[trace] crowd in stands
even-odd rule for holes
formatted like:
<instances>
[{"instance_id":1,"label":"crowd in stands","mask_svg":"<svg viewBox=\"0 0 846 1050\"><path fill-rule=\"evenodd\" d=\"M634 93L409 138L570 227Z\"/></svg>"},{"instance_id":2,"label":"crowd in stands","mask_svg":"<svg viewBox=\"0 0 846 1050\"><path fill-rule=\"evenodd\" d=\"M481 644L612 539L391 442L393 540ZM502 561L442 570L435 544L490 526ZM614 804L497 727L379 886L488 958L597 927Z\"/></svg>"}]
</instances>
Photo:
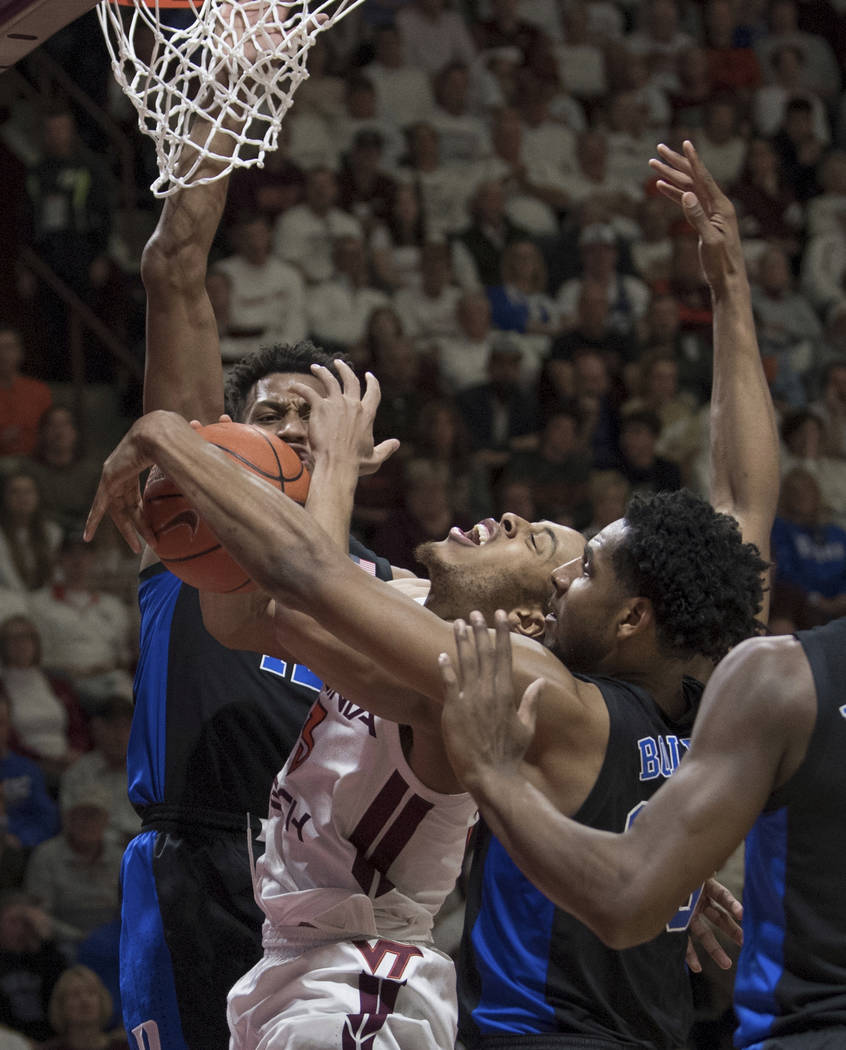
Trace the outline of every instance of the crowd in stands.
<instances>
[{"instance_id":1,"label":"crowd in stands","mask_svg":"<svg viewBox=\"0 0 846 1050\"><path fill-rule=\"evenodd\" d=\"M399 436L401 452L359 487L353 528L376 551L416 571L415 546L505 510L571 524L590 535L620 516L630 494L688 486L707 496L707 409L711 380L711 305L692 232L657 190L647 162L660 140L678 148L687 137L739 210L761 352L781 424L784 480L774 535L773 630L802 628L846 613L846 0L453 0L367 0L315 43L277 150L264 165L236 172L207 276L226 366L265 343L309 338L379 376L383 390L375 437ZM21 173L9 182L7 209L16 215L14 277L0 304L0 598L0 1024L50 1046L125 1046L112 1036L120 848L137 829L123 774L136 646L133 563L108 532L92 550L79 537L103 458L69 398L68 312L28 261L30 249L142 359L144 298L139 275L141 245L155 221L152 147L137 131L134 112L112 82L92 15L54 37L46 46L131 139L137 156L135 200L120 195L113 156L79 106L47 99L38 136L7 110L0 132L4 169ZM137 390L93 337L86 345L85 378L121 387L127 421L140 410Z\"/></svg>"}]
</instances>

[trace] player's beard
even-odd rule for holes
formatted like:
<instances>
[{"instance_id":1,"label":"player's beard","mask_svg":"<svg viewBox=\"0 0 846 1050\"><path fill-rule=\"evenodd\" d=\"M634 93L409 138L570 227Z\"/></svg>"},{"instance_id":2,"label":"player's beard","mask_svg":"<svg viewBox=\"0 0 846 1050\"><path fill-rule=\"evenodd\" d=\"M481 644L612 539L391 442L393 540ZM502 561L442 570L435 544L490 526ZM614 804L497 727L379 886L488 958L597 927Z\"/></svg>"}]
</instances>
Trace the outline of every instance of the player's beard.
<instances>
[{"instance_id":1,"label":"player's beard","mask_svg":"<svg viewBox=\"0 0 846 1050\"><path fill-rule=\"evenodd\" d=\"M425 606L445 620L467 618L472 611L479 609L491 623L496 610L501 608L510 610L520 603L520 589L516 582L506 579L503 573L493 571L490 566L447 562L440 558L439 543L427 542L418 547L415 552L415 558L428 569L431 587Z\"/></svg>"}]
</instances>

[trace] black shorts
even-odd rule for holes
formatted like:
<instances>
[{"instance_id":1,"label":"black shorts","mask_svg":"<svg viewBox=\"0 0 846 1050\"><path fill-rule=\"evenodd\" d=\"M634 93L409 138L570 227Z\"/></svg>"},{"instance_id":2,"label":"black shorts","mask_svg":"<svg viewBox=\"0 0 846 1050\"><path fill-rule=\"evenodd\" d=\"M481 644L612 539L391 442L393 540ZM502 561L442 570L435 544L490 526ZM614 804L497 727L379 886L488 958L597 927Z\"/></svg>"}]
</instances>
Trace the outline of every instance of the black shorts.
<instances>
[{"instance_id":1,"label":"black shorts","mask_svg":"<svg viewBox=\"0 0 846 1050\"><path fill-rule=\"evenodd\" d=\"M138 1028L137 1045L160 1045L163 1050L228 1050L229 1034L226 1018L226 997L233 984L262 957L261 930L263 916L254 899L245 828L239 832L218 830L184 831L146 830L132 840L125 854L122 874L121 993L125 1027L130 1036Z\"/></svg>"},{"instance_id":2,"label":"black shorts","mask_svg":"<svg viewBox=\"0 0 846 1050\"><path fill-rule=\"evenodd\" d=\"M846 1027L839 1026L800 1033L768 1039L758 1045L761 1050L846 1050Z\"/></svg>"}]
</instances>

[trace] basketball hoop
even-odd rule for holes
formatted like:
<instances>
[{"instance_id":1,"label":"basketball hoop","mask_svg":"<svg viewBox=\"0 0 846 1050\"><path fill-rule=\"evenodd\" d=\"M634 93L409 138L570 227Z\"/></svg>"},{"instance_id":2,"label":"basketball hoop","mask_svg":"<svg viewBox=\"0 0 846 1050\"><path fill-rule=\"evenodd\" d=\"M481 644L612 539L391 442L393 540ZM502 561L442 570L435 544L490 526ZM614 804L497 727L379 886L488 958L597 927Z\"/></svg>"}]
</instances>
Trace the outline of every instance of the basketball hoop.
<instances>
[{"instance_id":1,"label":"basketball hoop","mask_svg":"<svg viewBox=\"0 0 846 1050\"><path fill-rule=\"evenodd\" d=\"M266 154L277 148L280 125L300 83L308 76L305 59L316 37L364 0L311 0L292 0L120 0L100 0L98 14L116 79L137 110L140 129L154 141L159 175L150 188L156 197L167 197L181 188L220 179L236 167L263 166ZM210 174L198 171L210 159L216 169Z\"/></svg>"}]
</instances>

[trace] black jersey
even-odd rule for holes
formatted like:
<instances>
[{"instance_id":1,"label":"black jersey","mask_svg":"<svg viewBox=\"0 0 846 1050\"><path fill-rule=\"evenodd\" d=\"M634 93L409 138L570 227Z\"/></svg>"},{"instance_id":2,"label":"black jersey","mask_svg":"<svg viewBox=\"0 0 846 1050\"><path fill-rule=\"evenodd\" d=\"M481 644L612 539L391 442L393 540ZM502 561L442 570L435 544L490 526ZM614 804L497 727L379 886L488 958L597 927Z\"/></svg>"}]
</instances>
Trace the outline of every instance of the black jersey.
<instances>
[{"instance_id":1,"label":"black jersey","mask_svg":"<svg viewBox=\"0 0 846 1050\"><path fill-rule=\"evenodd\" d=\"M744 943L735 984L735 1004L740 1024L735 1039L737 1047L755 1048L768 1038L830 1027L846 1026L846 816L846 618L798 635L813 674L817 700L816 722L803 763L789 781L774 793L747 838L744 895Z\"/></svg>"},{"instance_id":2,"label":"black jersey","mask_svg":"<svg viewBox=\"0 0 846 1050\"><path fill-rule=\"evenodd\" d=\"M157 823L189 818L192 827L206 820L211 826L224 826L235 820L240 829L248 811L257 818L265 814L272 782L298 738L304 720L323 683L305 666L220 645L204 628L197 591L157 564L142 573L139 591L141 611L140 655L135 682L135 710L128 754L129 792L132 802L147 820ZM362 566L385 580L392 576L389 563L351 540L350 550Z\"/></svg>"},{"instance_id":3,"label":"black jersey","mask_svg":"<svg viewBox=\"0 0 846 1050\"><path fill-rule=\"evenodd\" d=\"M675 1050L684 1044L692 1017L691 990L685 962L686 932L697 894L693 896L659 936L648 943L617 952L605 946L586 926L556 907L525 878L484 823L480 826L471 870L459 975L460 1036L469 1047L506 1046L519 1033L519 1045L529 1047L534 1035L539 1046L593 1045L586 1040L601 1040L603 1045L661 1050ZM598 829L621 833L631 824L651 796L676 769L687 747L695 709L703 691L700 683L685 679L688 711L677 723L667 718L646 691L615 679L579 676L599 687L609 712L610 726L605 759L593 788L573 819Z\"/></svg>"}]
</instances>

